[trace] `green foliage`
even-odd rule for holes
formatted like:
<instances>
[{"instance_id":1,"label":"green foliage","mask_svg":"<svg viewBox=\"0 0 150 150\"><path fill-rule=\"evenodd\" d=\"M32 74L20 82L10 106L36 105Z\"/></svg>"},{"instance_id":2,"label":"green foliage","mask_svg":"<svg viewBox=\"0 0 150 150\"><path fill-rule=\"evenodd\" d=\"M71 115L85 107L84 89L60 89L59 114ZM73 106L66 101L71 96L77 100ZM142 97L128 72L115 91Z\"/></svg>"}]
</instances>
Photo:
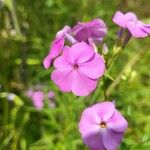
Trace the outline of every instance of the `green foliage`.
<instances>
[{"instance_id":1,"label":"green foliage","mask_svg":"<svg viewBox=\"0 0 150 150\"><path fill-rule=\"evenodd\" d=\"M0 86L0 149L3 150L68 150L85 150L89 149L82 142L78 129L78 123L82 110L86 107L95 103L103 100L102 84L100 84L94 93L87 97L77 97L70 93L62 93L50 80L50 73L52 69L48 71L43 69L42 64L43 57L48 53L50 44L57 31L67 24L72 25L79 21L87 21L97 17L102 18L108 26L108 35L106 39L109 49L109 53L113 52L113 47L114 41L118 27L112 23L112 16L116 10L133 11L143 20L150 23L149 18L150 14L149 11L150 5L149 0L137 1L133 0L82 0L22 0L0 0ZM150 71L149 73L150 63L149 59L150 57L150 37L143 39L132 39L125 50L106 74L107 88L109 89L113 81L117 83L110 91L109 100L116 100L117 107L124 115L129 123L129 127L126 133L122 144L119 149L122 150L149 150L150 148L150 99ZM25 90L30 87L38 84L44 85L44 91L53 90L56 95L56 108L51 109L47 107L39 111L35 109L30 101L25 95ZM7 100L10 93L16 93L12 101ZM117 81L116 78L120 75Z\"/></svg>"}]
</instances>

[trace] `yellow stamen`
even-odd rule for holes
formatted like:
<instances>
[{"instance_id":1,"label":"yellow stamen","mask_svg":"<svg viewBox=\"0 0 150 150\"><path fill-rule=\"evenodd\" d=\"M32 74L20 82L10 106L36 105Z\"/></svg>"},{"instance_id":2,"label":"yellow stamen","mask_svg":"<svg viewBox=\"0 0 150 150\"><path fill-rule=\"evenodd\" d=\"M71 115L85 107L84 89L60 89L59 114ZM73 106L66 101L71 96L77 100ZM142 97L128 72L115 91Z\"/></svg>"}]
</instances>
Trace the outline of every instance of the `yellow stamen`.
<instances>
[{"instance_id":1,"label":"yellow stamen","mask_svg":"<svg viewBox=\"0 0 150 150\"><path fill-rule=\"evenodd\" d=\"M101 128L106 128L106 123L105 122L101 122L100 125Z\"/></svg>"}]
</instances>

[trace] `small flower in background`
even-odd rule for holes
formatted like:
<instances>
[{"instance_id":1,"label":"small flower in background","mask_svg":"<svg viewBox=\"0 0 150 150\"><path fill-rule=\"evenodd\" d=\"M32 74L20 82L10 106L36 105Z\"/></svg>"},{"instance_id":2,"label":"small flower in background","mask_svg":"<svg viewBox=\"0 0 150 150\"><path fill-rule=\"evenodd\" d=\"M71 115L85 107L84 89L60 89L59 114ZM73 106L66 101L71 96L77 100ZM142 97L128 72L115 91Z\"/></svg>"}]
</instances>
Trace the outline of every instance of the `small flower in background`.
<instances>
[{"instance_id":1,"label":"small flower in background","mask_svg":"<svg viewBox=\"0 0 150 150\"><path fill-rule=\"evenodd\" d=\"M36 108L40 110L41 109L43 108L44 104L43 100L44 102L44 93L41 91L36 91L34 92L33 92L32 96L32 100L33 104Z\"/></svg>"},{"instance_id":2,"label":"small flower in background","mask_svg":"<svg viewBox=\"0 0 150 150\"><path fill-rule=\"evenodd\" d=\"M49 99L54 99L55 97L55 93L52 91L50 91L50 93L49 91L47 95Z\"/></svg>"},{"instance_id":3,"label":"small flower in background","mask_svg":"<svg viewBox=\"0 0 150 150\"><path fill-rule=\"evenodd\" d=\"M29 89L26 93L27 97L31 97L33 94L33 90Z\"/></svg>"},{"instance_id":4,"label":"small flower in background","mask_svg":"<svg viewBox=\"0 0 150 150\"><path fill-rule=\"evenodd\" d=\"M54 108L55 106L55 93L53 91L47 92L49 93L44 93L44 92L40 90L36 90L34 91L30 89L26 92L27 97L31 98L33 104L36 109L41 110L44 106L44 102L47 98L49 101L48 100L48 105L50 108Z\"/></svg>"},{"instance_id":5,"label":"small flower in background","mask_svg":"<svg viewBox=\"0 0 150 150\"><path fill-rule=\"evenodd\" d=\"M84 42L79 42L70 47L66 46L63 50L63 54L54 61L54 67L56 68L52 73L51 78L56 85L64 92L68 92L72 91L75 95L80 96L86 96L96 88L98 80L104 73L105 69L105 64L103 58L98 54L94 52L93 47Z\"/></svg>"},{"instance_id":6,"label":"small flower in background","mask_svg":"<svg viewBox=\"0 0 150 150\"><path fill-rule=\"evenodd\" d=\"M55 108L56 105L55 100L55 93L53 91L49 91L51 92L48 92L47 96L49 99L49 104L48 104L50 108Z\"/></svg>"},{"instance_id":7,"label":"small flower in background","mask_svg":"<svg viewBox=\"0 0 150 150\"><path fill-rule=\"evenodd\" d=\"M119 111L115 109L115 106L113 102L102 102L87 108L83 111L79 124L79 129L84 142L87 146L91 148L91 150L116 150L120 143L123 137L124 133L128 126L128 124L124 117L121 115Z\"/></svg>"},{"instance_id":8,"label":"small flower in background","mask_svg":"<svg viewBox=\"0 0 150 150\"><path fill-rule=\"evenodd\" d=\"M9 101L13 101L15 98L15 94L13 93L8 93L7 98Z\"/></svg>"},{"instance_id":9,"label":"small flower in background","mask_svg":"<svg viewBox=\"0 0 150 150\"><path fill-rule=\"evenodd\" d=\"M134 13L130 12L129 12L125 14L121 13L123 12L117 11L114 16L113 18L113 22L122 27L123 28L128 29L132 36L136 38L145 37L149 35L150 33L150 24L145 24L140 21Z\"/></svg>"},{"instance_id":10,"label":"small flower in background","mask_svg":"<svg viewBox=\"0 0 150 150\"><path fill-rule=\"evenodd\" d=\"M67 26L66 26L61 30L58 32L57 33L55 39L52 43L49 54L46 56L43 62L44 67L45 69L49 69L54 59L59 56L62 52L65 42L66 41L67 41L72 44L76 44L75 43L84 41L85 42L88 44L95 43L95 44L100 43L103 39L107 32L107 29L105 23L100 19L95 19L89 22L83 23L80 22L71 29L71 27Z\"/></svg>"}]
</instances>

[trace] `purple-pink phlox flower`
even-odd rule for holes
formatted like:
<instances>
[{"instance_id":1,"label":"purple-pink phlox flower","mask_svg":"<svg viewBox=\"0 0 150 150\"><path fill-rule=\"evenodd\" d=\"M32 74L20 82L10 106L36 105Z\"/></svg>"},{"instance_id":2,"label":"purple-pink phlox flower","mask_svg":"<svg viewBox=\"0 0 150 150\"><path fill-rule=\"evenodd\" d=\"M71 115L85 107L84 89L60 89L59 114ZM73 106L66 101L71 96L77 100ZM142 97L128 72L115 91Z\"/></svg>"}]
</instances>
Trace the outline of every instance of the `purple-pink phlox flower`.
<instances>
[{"instance_id":1,"label":"purple-pink phlox flower","mask_svg":"<svg viewBox=\"0 0 150 150\"><path fill-rule=\"evenodd\" d=\"M76 40L80 42L83 41L87 43L89 42L89 38L93 39L93 41L97 42L101 42L106 34L107 33L107 29L106 25L103 20L99 19L95 19L89 22L81 23L83 22L78 22L78 24L77 25L73 27L72 31L74 36Z\"/></svg>"},{"instance_id":2,"label":"purple-pink phlox flower","mask_svg":"<svg viewBox=\"0 0 150 150\"><path fill-rule=\"evenodd\" d=\"M62 55L55 60L54 63L54 67L56 68L52 73L51 78L56 85L64 92L68 92L72 91L75 95L80 96L86 96L96 88L98 80L104 73L105 69L105 64L103 59L99 54L94 52L93 47L84 42L80 42L75 44L70 47L68 46L64 47Z\"/></svg>"},{"instance_id":3,"label":"purple-pink phlox flower","mask_svg":"<svg viewBox=\"0 0 150 150\"><path fill-rule=\"evenodd\" d=\"M106 102L99 103L85 109L82 114L79 124L79 130L83 139L84 143L92 150L116 150L120 143L123 137L124 133L128 126L128 124L124 117L123 117L119 111L115 109L114 103L106 101Z\"/></svg>"},{"instance_id":4,"label":"purple-pink phlox flower","mask_svg":"<svg viewBox=\"0 0 150 150\"><path fill-rule=\"evenodd\" d=\"M53 91L49 91L47 95L49 99L54 99L55 97L55 93Z\"/></svg>"},{"instance_id":5,"label":"purple-pink phlox flower","mask_svg":"<svg viewBox=\"0 0 150 150\"><path fill-rule=\"evenodd\" d=\"M54 59L61 54L63 46L64 46L65 38L65 33L69 33L71 32L71 28L69 26L65 26L63 29L58 32L57 33L55 39L52 43L49 54L46 56L43 62L44 67L47 69L50 67Z\"/></svg>"},{"instance_id":6,"label":"purple-pink phlox flower","mask_svg":"<svg viewBox=\"0 0 150 150\"><path fill-rule=\"evenodd\" d=\"M134 13L130 12L129 12L125 14L121 13L123 12L117 11L114 16L113 18L113 22L117 24L123 28L124 28L128 29L132 36L137 38L141 37L145 37L149 35L150 33L150 24L145 24L140 21Z\"/></svg>"},{"instance_id":7,"label":"purple-pink phlox flower","mask_svg":"<svg viewBox=\"0 0 150 150\"><path fill-rule=\"evenodd\" d=\"M51 108L54 108L55 106L55 93L53 91L49 91L48 93L43 92L45 91L39 90L34 90L30 89L26 92L26 96L30 98L31 99L33 104L36 109L40 110L42 109L44 105L44 102L47 98L48 102L48 106ZM37 87L40 88L38 87L42 88L39 86L35 86L37 89Z\"/></svg>"},{"instance_id":8,"label":"purple-pink phlox flower","mask_svg":"<svg viewBox=\"0 0 150 150\"><path fill-rule=\"evenodd\" d=\"M49 91L47 95L49 100L49 104L48 104L50 108L55 108L56 104L55 101L55 93L53 91Z\"/></svg>"},{"instance_id":9,"label":"purple-pink phlox flower","mask_svg":"<svg viewBox=\"0 0 150 150\"><path fill-rule=\"evenodd\" d=\"M32 97L32 96L34 92L32 89L29 89L26 93L27 97Z\"/></svg>"},{"instance_id":10,"label":"purple-pink phlox flower","mask_svg":"<svg viewBox=\"0 0 150 150\"><path fill-rule=\"evenodd\" d=\"M33 93L31 97L34 107L35 107L39 110L43 108L44 104L44 93L41 91L37 91L33 92Z\"/></svg>"},{"instance_id":11,"label":"purple-pink phlox flower","mask_svg":"<svg viewBox=\"0 0 150 150\"><path fill-rule=\"evenodd\" d=\"M91 44L92 42L93 45L101 42L106 34L107 33L107 29L105 23L100 19L95 19L89 22L83 23L80 22L71 29L69 26L65 26L63 29L58 32L57 32L55 40L52 43L51 48L49 53L45 58L43 62L44 67L47 69L50 67L54 59L59 56L62 52L65 42L66 41L67 41L71 44L75 44L75 43L84 41L85 42L89 44Z\"/></svg>"}]
</instances>

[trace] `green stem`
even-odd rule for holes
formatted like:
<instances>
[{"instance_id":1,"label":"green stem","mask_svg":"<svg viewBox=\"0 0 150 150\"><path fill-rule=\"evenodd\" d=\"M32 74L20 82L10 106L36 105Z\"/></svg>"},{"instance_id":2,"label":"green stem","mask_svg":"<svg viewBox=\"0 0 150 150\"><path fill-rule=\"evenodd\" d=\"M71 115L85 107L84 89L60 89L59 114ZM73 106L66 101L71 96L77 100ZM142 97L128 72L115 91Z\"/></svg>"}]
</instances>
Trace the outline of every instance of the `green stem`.
<instances>
[{"instance_id":1,"label":"green stem","mask_svg":"<svg viewBox=\"0 0 150 150\"><path fill-rule=\"evenodd\" d=\"M105 75L103 77L103 88L104 96L104 100L107 100L106 88L106 84Z\"/></svg>"},{"instance_id":2,"label":"green stem","mask_svg":"<svg viewBox=\"0 0 150 150\"><path fill-rule=\"evenodd\" d=\"M138 60L140 59L147 49L146 47L145 49L141 49L139 52L134 55L135 56L131 58L122 70L118 75L116 79L114 81L109 87L106 92L107 96L108 96L112 93L115 88L119 83L121 80L121 78L124 73L126 69L126 68L131 67L133 67Z\"/></svg>"},{"instance_id":3,"label":"green stem","mask_svg":"<svg viewBox=\"0 0 150 150\"><path fill-rule=\"evenodd\" d=\"M120 52L117 53L112 56L108 62L107 69L108 70L113 63L124 50L123 48L120 48Z\"/></svg>"}]
</instances>

